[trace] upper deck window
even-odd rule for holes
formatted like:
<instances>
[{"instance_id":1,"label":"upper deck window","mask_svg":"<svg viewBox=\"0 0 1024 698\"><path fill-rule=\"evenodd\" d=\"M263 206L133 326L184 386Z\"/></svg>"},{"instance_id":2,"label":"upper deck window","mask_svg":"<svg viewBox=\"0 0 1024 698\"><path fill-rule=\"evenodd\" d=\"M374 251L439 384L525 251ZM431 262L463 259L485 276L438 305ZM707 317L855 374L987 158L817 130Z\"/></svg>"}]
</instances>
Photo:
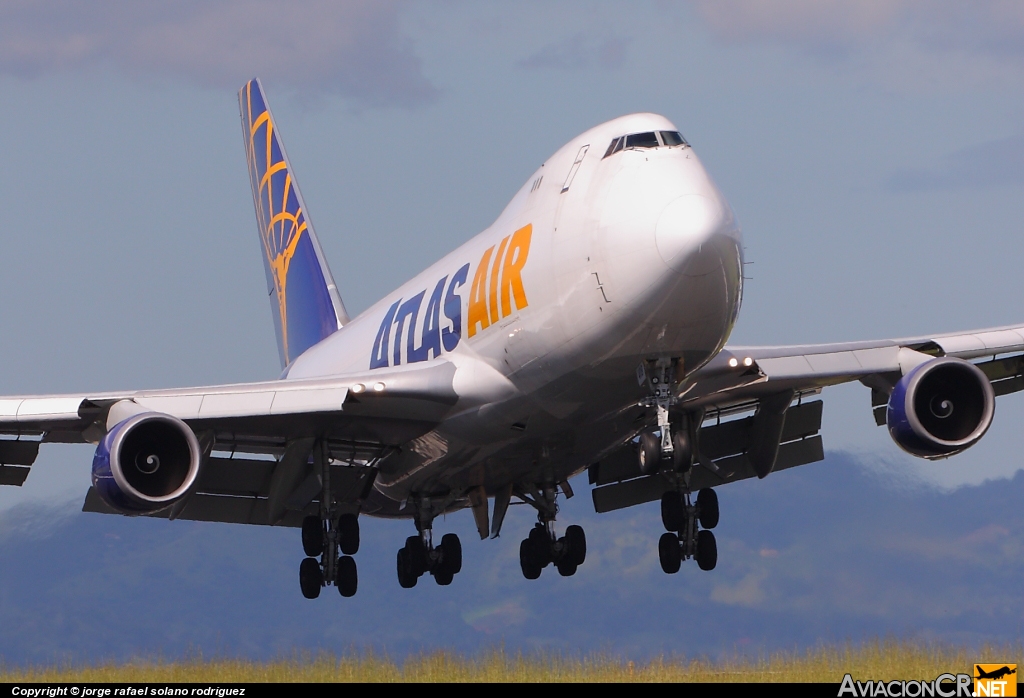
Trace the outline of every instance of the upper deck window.
<instances>
[{"instance_id":1,"label":"upper deck window","mask_svg":"<svg viewBox=\"0 0 1024 698\"><path fill-rule=\"evenodd\" d=\"M603 157L606 158L623 149L645 148L646 149L659 147L685 146L690 145L678 131L660 131L658 132L646 132L621 136L613 140L609 145Z\"/></svg>"}]
</instances>

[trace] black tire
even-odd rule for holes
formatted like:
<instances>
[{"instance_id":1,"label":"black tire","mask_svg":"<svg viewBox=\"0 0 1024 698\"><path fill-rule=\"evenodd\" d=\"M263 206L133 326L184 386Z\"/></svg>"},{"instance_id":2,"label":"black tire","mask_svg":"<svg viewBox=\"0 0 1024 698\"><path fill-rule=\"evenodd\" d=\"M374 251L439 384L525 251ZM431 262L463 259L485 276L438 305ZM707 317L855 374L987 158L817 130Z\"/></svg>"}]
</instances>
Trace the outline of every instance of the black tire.
<instances>
[{"instance_id":1,"label":"black tire","mask_svg":"<svg viewBox=\"0 0 1024 698\"><path fill-rule=\"evenodd\" d=\"M520 560L522 573L526 579L533 580L538 579L541 573L542 567L537 560L534 546L529 538L522 541L520 547Z\"/></svg>"},{"instance_id":2,"label":"black tire","mask_svg":"<svg viewBox=\"0 0 1024 698\"><path fill-rule=\"evenodd\" d=\"M409 536L406 541L405 548L408 552L409 571L412 576L419 577L429 570L429 565L427 552L422 540L419 536Z\"/></svg>"},{"instance_id":3,"label":"black tire","mask_svg":"<svg viewBox=\"0 0 1024 698\"><path fill-rule=\"evenodd\" d=\"M446 565L442 565L434 571L433 575L436 583L441 586L446 586L451 584L455 575L448 569Z\"/></svg>"},{"instance_id":4,"label":"black tire","mask_svg":"<svg viewBox=\"0 0 1024 698\"><path fill-rule=\"evenodd\" d=\"M410 568L409 553L408 549L404 547L398 551L397 560L397 573L400 586L407 589L415 586L419 577L411 573Z\"/></svg>"},{"instance_id":5,"label":"black tire","mask_svg":"<svg viewBox=\"0 0 1024 698\"><path fill-rule=\"evenodd\" d=\"M462 568L462 548L460 540L456 534L449 533L443 536L441 542L442 559L443 565L452 575L458 574Z\"/></svg>"},{"instance_id":6,"label":"black tire","mask_svg":"<svg viewBox=\"0 0 1024 698\"><path fill-rule=\"evenodd\" d=\"M537 565L541 568L545 567L552 561L551 556L551 543L546 528L540 525L536 525L530 532L528 537L531 547L531 553Z\"/></svg>"},{"instance_id":7,"label":"black tire","mask_svg":"<svg viewBox=\"0 0 1024 698\"><path fill-rule=\"evenodd\" d=\"M324 536L323 523L319 517L310 515L303 519L301 531L302 543L304 553L309 557L316 557L322 554L324 549Z\"/></svg>"},{"instance_id":8,"label":"black tire","mask_svg":"<svg viewBox=\"0 0 1024 698\"><path fill-rule=\"evenodd\" d=\"M638 458L638 463L640 471L644 474L652 474L658 472L661 466L661 450L660 439L652 432L645 432L640 435Z\"/></svg>"},{"instance_id":9,"label":"black tire","mask_svg":"<svg viewBox=\"0 0 1024 698\"><path fill-rule=\"evenodd\" d=\"M719 504L717 494L712 488L703 488L698 493L697 500L697 504L699 512L699 521L702 528L710 530L716 527L719 522Z\"/></svg>"},{"instance_id":10,"label":"black tire","mask_svg":"<svg viewBox=\"0 0 1024 698\"><path fill-rule=\"evenodd\" d=\"M698 565L701 570L708 571L712 570L716 567L717 561L717 544L714 534L708 530L700 530L697 536L697 546L696 557Z\"/></svg>"},{"instance_id":11,"label":"black tire","mask_svg":"<svg viewBox=\"0 0 1024 698\"><path fill-rule=\"evenodd\" d=\"M557 564L556 567L560 575L564 577L573 576L576 572L578 567L572 559L564 559Z\"/></svg>"},{"instance_id":12,"label":"black tire","mask_svg":"<svg viewBox=\"0 0 1024 698\"><path fill-rule=\"evenodd\" d=\"M682 497L678 491L669 491L662 494L661 505L661 515L664 527L669 531L680 532L686 527L686 512Z\"/></svg>"},{"instance_id":13,"label":"black tire","mask_svg":"<svg viewBox=\"0 0 1024 698\"><path fill-rule=\"evenodd\" d=\"M672 435L673 451L672 455L673 467L676 472L683 473L687 472L692 466L693 460L692 444L688 434L684 429L677 428Z\"/></svg>"},{"instance_id":14,"label":"black tire","mask_svg":"<svg viewBox=\"0 0 1024 698\"><path fill-rule=\"evenodd\" d=\"M668 574L674 574L679 571L681 564L681 554L680 543L678 537L675 533L665 532L659 540L659 558L663 571Z\"/></svg>"},{"instance_id":15,"label":"black tire","mask_svg":"<svg viewBox=\"0 0 1024 698\"><path fill-rule=\"evenodd\" d=\"M353 555L358 552L360 544L360 535L358 519L356 515L352 514L343 514L339 519L338 523L339 545L341 551L343 555Z\"/></svg>"},{"instance_id":16,"label":"black tire","mask_svg":"<svg viewBox=\"0 0 1024 698\"><path fill-rule=\"evenodd\" d=\"M319 562L314 557L307 557L300 563L299 576L300 586L303 596L308 599L314 599L319 596L323 583L323 576Z\"/></svg>"},{"instance_id":17,"label":"black tire","mask_svg":"<svg viewBox=\"0 0 1024 698\"><path fill-rule=\"evenodd\" d=\"M576 525L570 525L566 531L565 540L568 545L568 549L569 559L577 566L583 564L586 558L587 547L584 529L580 526Z\"/></svg>"},{"instance_id":18,"label":"black tire","mask_svg":"<svg viewBox=\"0 0 1024 698\"><path fill-rule=\"evenodd\" d=\"M358 587L358 578L356 562L351 556L343 556L338 559L337 579L336 583L341 596L347 598L355 595Z\"/></svg>"}]
</instances>

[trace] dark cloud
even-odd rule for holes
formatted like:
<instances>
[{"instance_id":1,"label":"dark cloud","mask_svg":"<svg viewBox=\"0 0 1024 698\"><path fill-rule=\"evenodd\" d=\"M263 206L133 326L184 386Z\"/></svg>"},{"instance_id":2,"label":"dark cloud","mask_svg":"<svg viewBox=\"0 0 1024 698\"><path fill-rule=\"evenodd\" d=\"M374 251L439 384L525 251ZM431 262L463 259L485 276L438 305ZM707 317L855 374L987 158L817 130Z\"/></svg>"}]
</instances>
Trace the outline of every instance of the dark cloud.
<instances>
[{"instance_id":1,"label":"dark cloud","mask_svg":"<svg viewBox=\"0 0 1024 698\"><path fill-rule=\"evenodd\" d=\"M888 179L887 186L890 190L900 192L925 191L962 188L978 188L995 186L1024 184L1024 135L1017 135L957 150L944 158L940 164L932 168L900 171Z\"/></svg>"},{"instance_id":2,"label":"dark cloud","mask_svg":"<svg viewBox=\"0 0 1024 698\"><path fill-rule=\"evenodd\" d=\"M398 16L400 3L387 0L316 0L300 3L284 3L267 0L188 0L176 3L140 3L122 0L99 3L79 3L68 0L9 0L0 5L0 73L27 76L108 64L132 74L161 74L182 78L202 85L237 88L253 75L306 92L339 94L366 106L414 106L434 99L437 91L424 76L409 39L401 33Z\"/></svg>"},{"instance_id":3,"label":"dark cloud","mask_svg":"<svg viewBox=\"0 0 1024 698\"><path fill-rule=\"evenodd\" d=\"M626 55L626 40L619 37L609 37L599 42L590 40L583 34L576 34L562 41L546 45L531 55L517 62L519 68L530 69L578 70L593 68L607 70L620 68L624 63Z\"/></svg>"}]
</instances>

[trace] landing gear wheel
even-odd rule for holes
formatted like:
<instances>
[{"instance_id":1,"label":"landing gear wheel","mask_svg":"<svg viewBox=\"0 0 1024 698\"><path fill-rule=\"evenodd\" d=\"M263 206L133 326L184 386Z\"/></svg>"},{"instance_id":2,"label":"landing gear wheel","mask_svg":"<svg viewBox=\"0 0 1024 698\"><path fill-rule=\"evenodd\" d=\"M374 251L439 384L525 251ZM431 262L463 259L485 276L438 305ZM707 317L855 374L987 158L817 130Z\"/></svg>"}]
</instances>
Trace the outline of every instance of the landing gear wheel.
<instances>
[{"instance_id":1,"label":"landing gear wheel","mask_svg":"<svg viewBox=\"0 0 1024 698\"><path fill-rule=\"evenodd\" d=\"M358 582L357 567L355 561L352 557L345 555L338 560L337 579L336 583L341 596L346 598L354 596L357 590Z\"/></svg>"},{"instance_id":2,"label":"landing gear wheel","mask_svg":"<svg viewBox=\"0 0 1024 698\"><path fill-rule=\"evenodd\" d=\"M661 451L660 439L652 432L645 432L640 435L638 458L639 460L639 468L643 474L652 474L660 470Z\"/></svg>"},{"instance_id":3,"label":"landing gear wheel","mask_svg":"<svg viewBox=\"0 0 1024 698\"><path fill-rule=\"evenodd\" d=\"M462 566L462 548L460 540L456 534L449 533L443 536L440 545L442 556L442 563L444 568L452 575L458 574L461 570Z\"/></svg>"},{"instance_id":4,"label":"landing gear wheel","mask_svg":"<svg viewBox=\"0 0 1024 698\"><path fill-rule=\"evenodd\" d=\"M323 576L319 562L314 557L307 557L300 563L299 576L300 585L303 596L308 599L314 599L319 596L323 583Z\"/></svg>"},{"instance_id":5,"label":"landing gear wheel","mask_svg":"<svg viewBox=\"0 0 1024 698\"><path fill-rule=\"evenodd\" d=\"M345 555L353 555L358 552L360 541L359 526L357 517L352 514L343 514L339 519L338 523L339 545L341 552Z\"/></svg>"},{"instance_id":6,"label":"landing gear wheel","mask_svg":"<svg viewBox=\"0 0 1024 698\"><path fill-rule=\"evenodd\" d=\"M577 525L571 525L566 529L565 542L568 546L568 556L575 566L580 566L585 561L587 549L585 533L582 527Z\"/></svg>"},{"instance_id":7,"label":"landing gear wheel","mask_svg":"<svg viewBox=\"0 0 1024 698\"><path fill-rule=\"evenodd\" d=\"M661 536L659 543L659 558L663 571L668 574L674 574L679 571L681 564L681 552L679 540L675 533L667 532Z\"/></svg>"},{"instance_id":8,"label":"landing gear wheel","mask_svg":"<svg viewBox=\"0 0 1024 698\"><path fill-rule=\"evenodd\" d=\"M409 550L404 547L398 550L397 559L397 575L400 586L407 589L415 586L419 576L411 573L411 564L409 557Z\"/></svg>"},{"instance_id":9,"label":"landing gear wheel","mask_svg":"<svg viewBox=\"0 0 1024 698\"><path fill-rule=\"evenodd\" d=\"M560 575L564 577L572 576L576 573L578 565L576 564L574 560L568 559L564 559L557 564L556 567Z\"/></svg>"},{"instance_id":10,"label":"landing gear wheel","mask_svg":"<svg viewBox=\"0 0 1024 698\"><path fill-rule=\"evenodd\" d=\"M682 498L678 491L669 491L662 494L661 505L661 514L664 527L669 531L680 531L684 529L686 525L686 513Z\"/></svg>"},{"instance_id":11,"label":"landing gear wheel","mask_svg":"<svg viewBox=\"0 0 1024 698\"><path fill-rule=\"evenodd\" d=\"M301 533L303 549L305 553L308 557L316 557L322 554L324 549L324 535L323 524L320 517L311 515L303 518Z\"/></svg>"},{"instance_id":12,"label":"landing gear wheel","mask_svg":"<svg viewBox=\"0 0 1024 698\"><path fill-rule=\"evenodd\" d=\"M419 536L409 536L406 541L405 548L408 552L409 571L414 577L418 577L428 571L429 566L429 562L427 558L427 552L422 540Z\"/></svg>"},{"instance_id":13,"label":"landing gear wheel","mask_svg":"<svg viewBox=\"0 0 1024 698\"><path fill-rule=\"evenodd\" d=\"M701 570L708 571L713 570L717 563L717 545L715 537L711 531L705 530L700 530L697 535L697 545L696 558L698 565Z\"/></svg>"},{"instance_id":14,"label":"landing gear wheel","mask_svg":"<svg viewBox=\"0 0 1024 698\"><path fill-rule=\"evenodd\" d=\"M551 562L551 546L548 534L544 527L538 524L529 533L528 538L531 548L531 553L538 567L542 568Z\"/></svg>"},{"instance_id":15,"label":"landing gear wheel","mask_svg":"<svg viewBox=\"0 0 1024 698\"><path fill-rule=\"evenodd\" d=\"M521 542L520 549L520 560L522 572L525 578L529 580L535 580L541 575L542 566L537 559L535 548L532 538L527 538Z\"/></svg>"},{"instance_id":16,"label":"landing gear wheel","mask_svg":"<svg viewBox=\"0 0 1024 698\"><path fill-rule=\"evenodd\" d=\"M452 583L454 576L453 572L444 565L442 564L439 568L434 571L433 575L436 583L441 586L446 586Z\"/></svg>"},{"instance_id":17,"label":"landing gear wheel","mask_svg":"<svg viewBox=\"0 0 1024 698\"><path fill-rule=\"evenodd\" d=\"M688 433L682 429L675 429L672 437L673 449L672 458L674 470L679 473L686 473L691 467L693 461L691 443Z\"/></svg>"},{"instance_id":18,"label":"landing gear wheel","mask_svg":"<svg viewBox=\"0 0 1024 698\"><path fill-rule=\"evenodd\" d=\"M712 529L716 527L719 521L719 506L717 494L712 488L703 488L698 492L697 501L697 505L699 512L699 521L702 528L707 529Z\"/></svg>"}]
</instances>

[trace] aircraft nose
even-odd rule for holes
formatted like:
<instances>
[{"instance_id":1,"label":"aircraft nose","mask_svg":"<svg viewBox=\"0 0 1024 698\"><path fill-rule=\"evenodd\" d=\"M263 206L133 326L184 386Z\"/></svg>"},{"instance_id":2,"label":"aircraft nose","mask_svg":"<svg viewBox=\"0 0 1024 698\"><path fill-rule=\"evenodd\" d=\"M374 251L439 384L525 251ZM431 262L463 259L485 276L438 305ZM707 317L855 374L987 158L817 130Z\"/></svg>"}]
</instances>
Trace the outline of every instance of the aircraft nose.
<instances>
[{"instance_id":1,"label":"aircraft nose","mask_svg":"<svg viewBox=\"0 0 1024 698\"><path fill-rule=\"evenodd\" d=\"M717 197L711 197L699 194L688 194L672 200L662 212L656 225L655 238L658 251L664 262L674 269L681 271L694 252L699 251L704 244L712 240L717 234L725 232L731 217L727 208Z\"/></svg>"}]
</instances>

